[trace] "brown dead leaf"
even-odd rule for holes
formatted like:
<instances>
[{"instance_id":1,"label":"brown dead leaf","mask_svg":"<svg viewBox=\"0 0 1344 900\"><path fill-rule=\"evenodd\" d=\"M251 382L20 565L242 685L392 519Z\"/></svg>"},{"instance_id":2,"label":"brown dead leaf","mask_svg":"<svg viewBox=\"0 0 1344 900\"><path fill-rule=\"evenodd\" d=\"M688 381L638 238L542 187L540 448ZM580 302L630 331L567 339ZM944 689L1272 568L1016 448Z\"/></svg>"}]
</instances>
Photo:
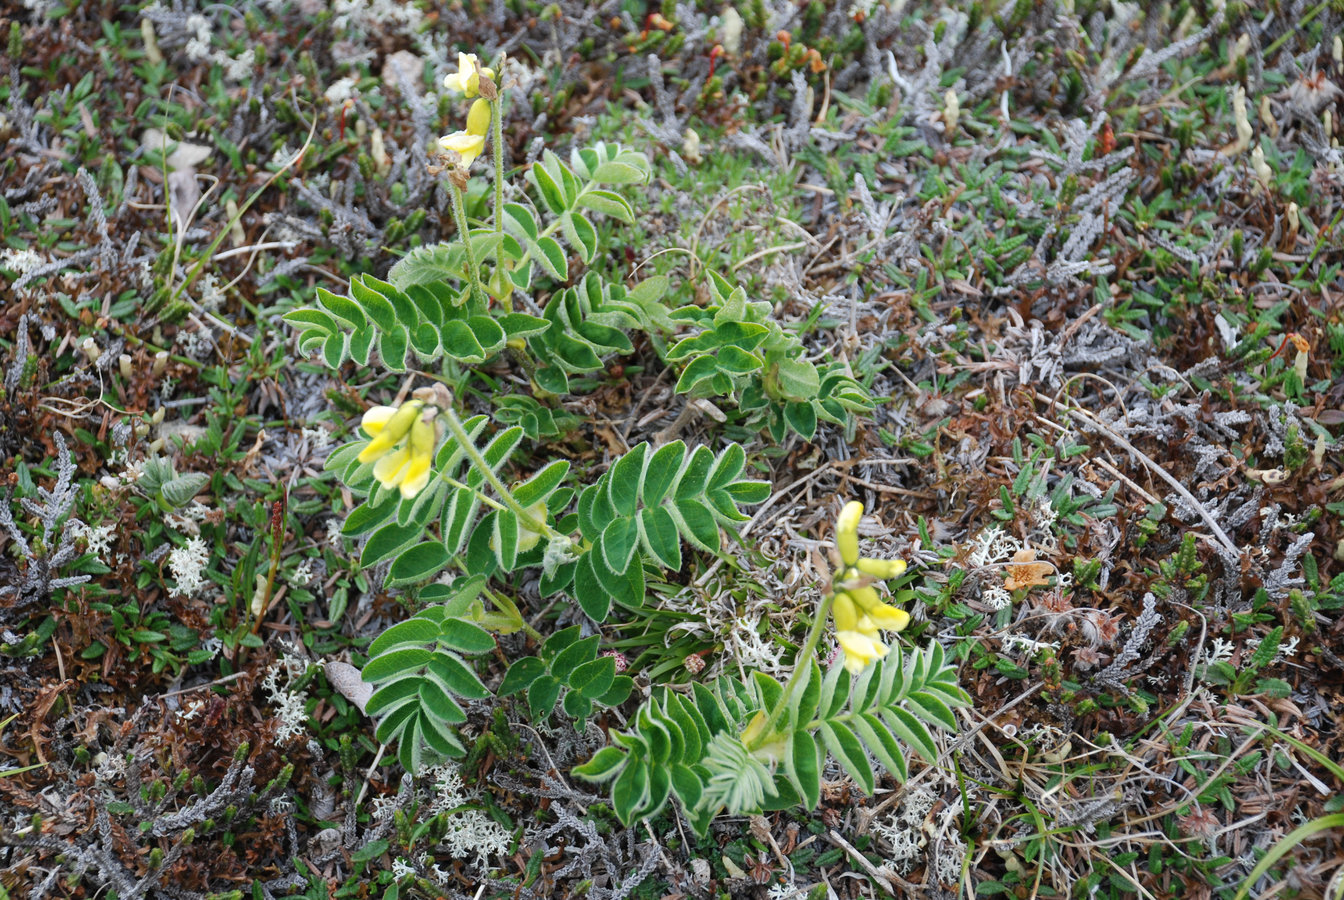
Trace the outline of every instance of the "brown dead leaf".
<instances>
[{"instance_id":1,"label":"brown dead leaf","mask_svg":"<svg viewBox=\"0 0 1344 900\"><path fill-rule=\"evenodd\" d=\"M1023 548L1015 553L1012 560L1008 565L1007 577L1004 587L1009 591L1040 586L1048 586L1048 577L1055 573L1055 566L1048 562L1036 562L1036 551L1031 548Z\"/></svg>"}]
</instances>

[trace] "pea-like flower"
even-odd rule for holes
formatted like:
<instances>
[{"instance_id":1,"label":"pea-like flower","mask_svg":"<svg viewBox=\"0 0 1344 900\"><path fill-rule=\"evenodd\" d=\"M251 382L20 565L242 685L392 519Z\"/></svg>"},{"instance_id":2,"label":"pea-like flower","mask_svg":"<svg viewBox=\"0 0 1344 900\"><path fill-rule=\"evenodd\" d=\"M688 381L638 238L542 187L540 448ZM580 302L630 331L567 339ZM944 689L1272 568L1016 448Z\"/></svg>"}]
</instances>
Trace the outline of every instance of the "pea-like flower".
<instances>
[{"instance_id":1,"label":"pea-like flower","mask_svg":"<svg viewBox=\"0 0 1344 900\"><path fill-rule=\"evenodd\" d=\"M882 560L859 557L858 526L863 513L863 505L855 500L846 504L837 520L836 533L836 547L841 559L841 570L833 580L832 614L835 622L837 640L845 654L845 666L853 674L860 672L870 663L885 656L890 648L880 640L882 630L899 631L909 625L909 614L882 601L871 580L895 577L906 570L904 560Z\"/></svg>"},{"instance_id":2,"label":"pea-like flower","mask_svg":"<svg viewBox=\"0 0 1344 900\"><path fill-rule=\"evenodd\" d=\"M366 412L360 424L372 439L359 455L358 460L363 463L374 462L374 477L387 489L398 488L404 498L413 498L427 485L430 477L436 440L436 427L422 416L424 404L421 400L411 400L399 407L375 406Z\"/></svg>"},{"instance_id":3,"label":"pea-like flower","mask_svg":"<svg viewBox=\"0 0 1344 900\"><path fill-rule=\"evenodd\" d=\"M439 144L442 149L455 151L461 158L461 164L464 169L468 168L483 151L491 119L490 105L488 101L478 98L473 103L469 110L466 130L454 132L439 139Z\"/></svg>"},{"instance_id":4,"label":"pea-like flower","mask_svg":"<svg viewBox=\"0 0 1344 900\"><path fill-rule=\"evenodd\" d=\"M458 72L445 77L444 83L447 88L463 93L467 99L475 98L479 92L480 77L484 76L489 79L493 79L495 74L492 69L482 66L478 58L475 54L458 53Z\"/></svg>"},{"instance_id":5,"label":"pea-like flower","mask_svg":"<svg viewBox=\"0 0 1344 900\"><path fill-rule=\"evenodd\" d=\"M890 649L887 645L876 639L856 631L837 631L836 638L845 654L845 667L853 674L858 674L871 663L885 656Z\"/></svg>"}]
</instances>

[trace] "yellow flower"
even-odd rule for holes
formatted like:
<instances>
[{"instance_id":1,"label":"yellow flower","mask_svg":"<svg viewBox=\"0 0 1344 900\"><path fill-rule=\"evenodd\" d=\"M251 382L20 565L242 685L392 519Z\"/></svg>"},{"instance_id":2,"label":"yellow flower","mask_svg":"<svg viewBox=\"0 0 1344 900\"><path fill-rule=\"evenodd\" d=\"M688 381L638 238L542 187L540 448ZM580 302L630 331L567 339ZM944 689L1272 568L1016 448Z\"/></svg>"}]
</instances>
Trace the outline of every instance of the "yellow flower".
<instances>
[{"instance_id":1,"label":"yellow flower","mask_svg":"<svg viewBox=\"0 0 1344 900\"><path fill-rule=\"evenodd\" d=\"M844 664L851 674L858 674L872 662L885 656L890 649L879 640L856 631L837 631L836 638L845 654Z\"/></svg>"},{"instance_id":2,"label":"yellow flower","mask_svg":"<svg viewBox=\"0 0 1344 900\"><path fill-rule=\"evenodd\" d=\"M909 624L910 615L906 612L884 603L880 603L866 612L866 617L878 628L890 631L901 631Z\"/></svg>"},{"instance_id":3,"label":"yellow flower","mask_svg":"<svg viewBox=\"0 0 1344 900\"><path fill-rule=\"evenodd\" d=\"M878 560L859 557L858 526L863 514L863 504L853 501L846 504L837 520L835 542L843 566L833 582L832 614L834 619L837 639L845 653L845 666L852 673L859 673L871 662L886 655L888 648L880 639L880 631L901 631L910 623L909 614L884 602L868 580L892 578L904 572L907 566L903 560Z\"/></svg>"},{"instance_id":4,"label":"yellow flower","mask_svg":"<svg viewBox=\"0 0 1344 900\"><path fill-rule=\"evenodd\" d=\"M462 168L469 168L471 164L483 152L491 118L491 111L489 102L483 99L476 99L469 110L466 130L454 132L439 139L439 144L442 149L455 151L460 155Z\"/></svg>"},{"instance_id":5,"label":"yellow flower","mask_svg":"<svg viewBox=\"0 0 1344 900\"><path fill-rule=\"evenodd\" d=\"M860 572L884 580L897 577L906 571L907 565L905 561L900 559L886 560L859 558L854 565Z\"/></svg>"},{"instance_id":6,"label":"yellow flower","mask_svg":"<svg viewBox=\"0 0 1344 900\"><path fill-rule=\"evenodd\" d=\"M357 457L361 464L378 460L389 452L408 435L423 406L423 401L411 400L397 408L382 406L374 406L366 412L361 422L362 428L374 438Z\"/></svg>"},{"instance_id":7,"label":"yellow flower","mask_svg":"<svg viewBox=\"0 0 1344 900\"><path fill-rule=\"evenodd\" d=\"M857 629L858 613L851 596L847 593L841 592L834 596L832 611L837 631L853 631Z\"/></svg>"},{"instance_id":8,"label":"yellow flower","mask_svg":"<svg viewBox=\"0 0 1344 900\"><path fill-rule=\"evenodd\" d=\"M845 582L864 574L883 580L896 577L905 572L907 566L904 560L883 560L859 557L858 529L864 510L862 503L850 500L843 508L837 520L835 535L836 547L842 562L842 570L837 582Z\"/></svg>"},{"instance_id":9,"label":"yellow flower","mask_svg":"<svg viewBox=\"0 0 1344 900\"><path fill-rule=\"evenodd\" d=\"M835 542L843 563L847 568L855 565L859 559L858 546L858 526L863 513L863 504L857 501L850 501L843 508L837 520Z\"/></svg>"},{"instance_id":10,"label":"yellow flower","mask_svg":"<svg viewBox=\"0 0 1344 900\"><path fill-rule=\"evenodd\" d=\"M495 74L492 69L481 66L478 57L474 54L467 54L459 52L459 72L445 76L445 87L463 93L468 100L474 97L479 93L479 83L482 76L493 79Z\"/></svg>"},{"instance_id":11,"label":"yellow flower","mask_svg":"<svg viewBox=\"0 0 1344 900\"><path fill-rule=\"evenodd\" d=\"M467 169L483 151L485 143L485 135L474 135L464 131L458 131L439 138L439 145L444 150L451 150L457 152L461 158L461 165Z\"/></svg>"},{"instance_id":12,"label":"yellow flower","mask_svg":"<svg viewBox=\"0 0 1344 900\"><path fill-rule=\"evenodd\" d=\"M359 462L374 462L374 476L386 489L399 488L403 498L413 498L427 485L431 474L436 438L436 427L421 416L424 404L421 400L411 400L399 407L374 407L367 411L361 424L373 438L358 456Z\"/></svg>"},{"instance_id":13,"label":"yellow flower","mask_svg":"<svg viewBox=\"0 0 1344 900\"><path fill-rule=\"evenodd\" d=\"M483 136L487 134L491 120L491 111L490 104L487 100L479 98L472 103L468 113L466 130L468 134Z\"/></svg>"}]
</instances>

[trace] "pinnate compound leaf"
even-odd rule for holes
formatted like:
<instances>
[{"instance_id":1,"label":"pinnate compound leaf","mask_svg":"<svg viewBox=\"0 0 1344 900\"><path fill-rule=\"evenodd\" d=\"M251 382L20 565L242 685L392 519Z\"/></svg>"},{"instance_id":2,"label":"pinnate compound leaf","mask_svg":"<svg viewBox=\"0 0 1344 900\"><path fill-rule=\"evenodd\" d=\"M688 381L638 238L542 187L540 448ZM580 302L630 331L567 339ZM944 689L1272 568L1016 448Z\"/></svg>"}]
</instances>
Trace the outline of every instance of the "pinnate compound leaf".
<instances>
[{"instance_id":1,"label":"pinnate compound leaf","mask_svg":"<svg viewBox=\"0 0 1344 900\"><path fill-rule=\"evenodd\" d=\"M392 284L404 291L412 286L440 282L448 283L461 281L464 276L463 266L464 256L459 246L441 243L414 248L408 252L389 270L388 277Z\"/></svg>"}]
</instances>

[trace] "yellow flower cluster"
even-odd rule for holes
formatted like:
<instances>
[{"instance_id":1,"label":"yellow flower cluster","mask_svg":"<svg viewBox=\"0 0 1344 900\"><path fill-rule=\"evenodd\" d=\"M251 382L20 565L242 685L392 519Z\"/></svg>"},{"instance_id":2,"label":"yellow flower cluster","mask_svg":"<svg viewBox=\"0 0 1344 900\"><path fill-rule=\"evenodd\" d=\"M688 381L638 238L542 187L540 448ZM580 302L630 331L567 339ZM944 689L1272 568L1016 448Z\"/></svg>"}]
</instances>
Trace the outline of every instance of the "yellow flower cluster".
<instances>
[{"instance_id":1,"label":"yellow flower cluster","mask_svg":"<svg viewBox=\"0 0 1344 900\"><path fill-rule=\"evenodd\" d=\"M909 614L882 601L870 581L895 577L906 571L904 560L880 560L859 557L858 526L863 513L863 504L851 500L843 509L837 521L835 542L843 565L833 582L833 600L832 613L836 628L836 638L845 654L845 666L853 674L860 672L870 663L885 656L890 648L880 640L880 630L899 631L909 625Z\"/></svg>"},{"instance_id":2,"label":"yellow flower cluster","mask_svg":"<svg viewBox=\"0 0 1344 900\"><path fill-rule=\"evenodd\" d=\"M450 150L460 154L462 168L466 170L483 151L491 120L491 110L489 100L479 96L481 78L493 79L493 70L481 66L475 54L459 54L459 72L446 77L444 86L463 93L467 99L476 98L469 109L466 129L454 132L439 138L439 146L445 151Z\"/></svg>"},{"instance_id":3,"label":"yellow flower cluster","mask_svg":"<svg viewBox=\"0 0 1344 900\"><path fill-rule=\"evenodd\" d=\"M478 57L474 54L458 53L459 72L445 76L444 85L448 88L463 93L466 99L473 99L479 92L480 78L494 79L494 70L481 66Z\"/></svg>"},{"instance_id":4,"label":"yellow flower cluster","mask_svg":"<svg viewBox=\"0 0 1344 900\"><path fill-rule=\"evenodd\" d=\"M399 488L403 498L413 498L427 485L430 477L437 435L435 425L422 415L425 404L419 399L408 401L399 407L375 406L366 411L360 424L372 439L357 457L361 463L374 462L374 476L386 489Z\"/></svg>"}]
</instances>

